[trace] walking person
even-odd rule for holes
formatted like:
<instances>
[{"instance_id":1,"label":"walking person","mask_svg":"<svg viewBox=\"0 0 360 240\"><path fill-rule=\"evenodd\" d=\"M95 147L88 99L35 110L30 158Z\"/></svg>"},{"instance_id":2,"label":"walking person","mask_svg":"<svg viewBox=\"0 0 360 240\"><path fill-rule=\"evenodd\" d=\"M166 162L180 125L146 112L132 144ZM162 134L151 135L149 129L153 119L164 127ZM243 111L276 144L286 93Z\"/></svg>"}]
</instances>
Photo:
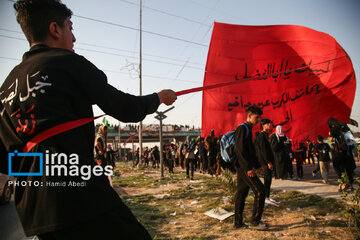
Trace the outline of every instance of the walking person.
<instances>
[{"instance_id":1,"label":"walking person","mask_svg":"<svg viewBox=\"0 0 360 240\"><path fill-rule=\"evenodd\" d=\"M216 157L217 153L216 144L216 140L214 130L212 130L210 135L209 136L205 138L205 146L207 151L208 165L208 173L211 175L217 174L214 167L216 166Z\"/></svg>"},{"instance_id":2,"label":"walking person","mask_svg":"<svg viewBox=\"0 0 360 240\"><path fill-rule=\"evenodd\" d=\"M195 150L196 144L195 139L190 139L190 136L187 136L184 144L186 148L185 160L186 166L186 178L190 178L190 180L193 180L194 175L195 161Z\"/></svg>"},{"instance_id":3,"label":"walking person","mask_svg":"<svg viewBox=\"0 0 360 240\"><path fill-rule=\"evenodd\" d=\"M168 168L169 172L170 173L174 173L173 169L174 167L174 161L172 153L171 145L166 145L164 146L165 150L164 148L165 158L165 162Z\"/></svg>"},{"instance_id":4,"label":"walking person","mask_svg":"<svg viewBox=\"0 0 360 240\"><path fill-rule=\"evenodd\" d=\"M330 148L328 144L323 142L324 140L324 138L320 135L317 136L318 142L315 144L314 149L315 153L319 163L319 166L323 180L323 182L327 184L329 183L328 178L329 169L330 165L330 158L329 151L330 153Z\"/></svg>"},{"instance_id":5,"label":"walking person","mask_svg":"<svg viewBox=\"0 0 360 240\"><path fill-rule=\"evenodd\" d=\"M170 90L165 90L145 96L135 96L121 92L108 84L106 75L85 58L74 52L73 45L76 40L72 32L71 11L59 0L19 0L14 3L18 21L30 45L30 50L24 54L21 63L12 70L0 88L1 97L0 110L0 159L7 159L8 153L21 148L41 132L71 121L93 117L93 105L97 104L105 113L123 122L137 122L143 120L147 115L155 112L161 103L172 104L176 99L176 93ZM37 235L40 240L55 239L61 240L90 239L115 239L120 237L124 239L152 239L149 234L119 197L117 193L110 185L106 174L92 175L81 189L72 186L58 187L45 186L52 181L79 182L83 180L83 170L76 176L66 176L59 174L55 176L20 176L17 180L29 182L42 181L40 187L30 186L17 186L15 193L15 205L26 236ZM78 167L88 167L92 169L99 169L94 160L94 152L95 128L93 122L53 136L37 144L31 151L51 155L59 154L67 156L74 154L78 156ZM25 156L18 159L19 165L17 172L33 173L40 162L36 157ZM21 128L20 122L29 122L28 128ZM0 163L0 172L8 172L7 168Z\"/></svg>"},{"instance_id":6,"label":"walking person","mask_svg":"<svg viewBox=\"0 0 360 240\"><path fill-rule=\"evenodd\" d=\"M253 105L246 110L247 114L247 119L243 124L239 125L235 131L235 149L236 157L235 166L237 174L237 189L235 201L235 223L234 228L236 229L248 227L243 221L243 212L246 198L250 188L251 188L254 193L254 202L251 220L250 221L250 228L262 230L266 229L267 225L261 222L261 219L264 207L265 195L265 188L263 184L256 174L254 170L260 167L259 163L257 159L255 149L252 138L252 127L260 122L262 113L262 110L255 105Z\"/></svg>"},{"instance_id":7,"label":"walking person","mask_svg":"<svg viewBox=\"0 0 360 240\"><path fill-rule=\"evenodd\" d=\"M207 151L205 147L205 144L203 136L202 138L201 136L200 141L198 146L199 148L199 154L200 168L200 172L202 173L206 173L208 165L207 156Z\"/></svg>"},{"instance_id":8,"label":"walking person","mask_svg":"<svg viewBox=\"0 0 360 240\"><path fill-rule=\"evenodd\" d=\"M155 168L159 166L158 164L158 160L160 156L159 155L159 151L157 146L156 145L153 149L152 159L153 163L152 164L153 168Z\"/></svg>"},{"instance_id":9,"label":"walking person","mask_svg":"<svg viewBox=\"0 0 360 240\"><path fill-rule=\"evenodd\" d=\"M345 186L339 185L339 191L342 191L342 187L343 189L352 191L354 189L352 185L354 181L353 175L356 167L353 157L349 156L349 149L344 138L344 132L350 131L349 127L344 123L338 120L333 118L329 118L327 122L330 129L330 135L329 139L332 146L333 165L336 172L338 176L338 179L341 179L342 174L345 173L349 180L349 184Z\"/></svg>"},{"instance_id":10,"label":"walking person","mask_svg":"<svg viewBox=\"0 0 360 240\"><path fill-rule=\"evenodd\" d=\"M276 178L282 180L285 178L286 170L286 164L288 157L286 150L285 143L287 139L284 133L283 134L283 129L281 125L277 125L276 128L275 133L271 135L270 139L272 150L274 154L275 165L276 173Z\"/></svg>"},{"instance_id":11,"label":"walking person","mask_svg":"<svg viewBox=\"0 0 360 240\"><path fill-rule=\"evenodd\" d=\"M265 203L270 204L278 203L276 201L270 198L270 191L272 179L272 172L274 169L274 158L270 143L269 136L273 129L272 122L268 119L261 119L260 124L260 129L262 130L254 140L258 160L264 172L264 180L265 194L266 200L265 198Z\"/></svg>"},{"instance_id":12,"label":"walking person","mask_svg":"<svg viewBox=\"0 0 360 240\"><path fill-rule=\"evenodd\" d=\"M96 155L95 154L95 159L96 163L100 166L106 166L106 154L107 136L107 130L108 132L107 126L101 125L98 130L95 140L94 146Z\"/></svg>"},{"instance_id":13,"label":"walking person","mask_svg":"<svg viewBox=\"0 0 360 240\"><path fill-rule=\"evenodd\" d=\"M304 144L305 143L299 143L299 147L295 150L294 155L294 157L296 161L297 179L300 180L303 178L303 164L305 160L306 156L306 148Z\"/></svg>"},{"instance_id":14,"label":"walking person","mask_svg":"<svg viewBox=\"0 0 360 240\"><path fill-rule=\"evenodd\" d=\"M294 173L293 168L293 164L292 164L294 156L294 154L292 150L292 146L291 139L290 139L286 137L286 141L284 142L286 154L285 170L286 174L286 179L288 175L291 178L289 179L293 179L293 175Z\"/></svg>"},{"instance_id":15,"label":"walking person","mask_svg":"<svg viewBox=\"0 0 360 240\"><path fill-rule=\"evenodd\" d=\"M308 138L307 143L307 157L309 165L311 161L314 166L315 162L313 154L314 149L314 145Z\"/></svg>"}]
</instances>

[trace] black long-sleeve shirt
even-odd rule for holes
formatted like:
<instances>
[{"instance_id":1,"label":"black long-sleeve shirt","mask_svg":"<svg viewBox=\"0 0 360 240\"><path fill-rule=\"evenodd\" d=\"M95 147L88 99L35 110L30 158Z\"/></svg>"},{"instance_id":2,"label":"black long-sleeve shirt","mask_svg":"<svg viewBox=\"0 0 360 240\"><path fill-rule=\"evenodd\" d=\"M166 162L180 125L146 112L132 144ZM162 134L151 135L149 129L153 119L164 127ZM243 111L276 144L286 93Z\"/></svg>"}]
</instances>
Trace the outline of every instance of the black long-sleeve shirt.
<instances>
[{"instance_id":1,"label":"black long-sleeve shirt","mask_svg":"<svg viewBox=\"0 0 360 240\"><path fill-rule=\"evenodd\" d=\"M256 138L254 142L257 149L257 154L258 160L261 166L267 166L269 162L270 163L274 164L274 158L270 143L270 141L267 133L263 131L256 137Z\"/></svg>"},{"instance_id":2,"label":"black long-sleeve shirt","mask_svg":"<svg viewBox=\"0 0 360 240\"><path fill-rule=\"evenodd\" d=\"M235 131L235 152L237 157L236 166L236 167L240 168L245 171L249 171L253 169L254 168L258 168L260 167L259 163L257 159L256 153L252 138L252 126L249 124L245 123L248 127L248 131L247 131L245 126L241 125L239 125Z\"/></svg>"},{"instance_id":3,"label":"black long-sleeve shirt","mask_svg":"<svg viewBox=\"0 0 360 240\"><path fill-rule=\"evenodd\" d=\"M36 45L24 54L22 62L13 69L0 88L0 172L7 173L8 152L16 150L20 152L28 141L42 131L69 121L93 116L92 105L97 104L106 114L110 115L123 122L137 122L144 119L146 115L156 111L160 103L157 93L141 97L131 95L121 92L108 84L105 74L83 57L68 50L53 48L43 45ZM79 176L47 176L44 169L44 176L21 176L16 179L22 181L40 181L43 186L17 186L15 194L15 204L24 229L27 235L33 235L58 230L96 216L112 208L119 203L119 196L111 187L106 176L97 176L93 174L84 187L61 187L47 186L48 182L74 181L79 182L84 180ZM35 146L30 152L48 154L63 153L68 156L74 152L79 156L79 166L89 165L93 168L95 164L93 151L95 132L94 124L90 123L49 138ZM39 167L38 159L34 157L24 157L17 161L13 161L12 167L14 172L35 172Z\"/></svg>"}]
</instances>

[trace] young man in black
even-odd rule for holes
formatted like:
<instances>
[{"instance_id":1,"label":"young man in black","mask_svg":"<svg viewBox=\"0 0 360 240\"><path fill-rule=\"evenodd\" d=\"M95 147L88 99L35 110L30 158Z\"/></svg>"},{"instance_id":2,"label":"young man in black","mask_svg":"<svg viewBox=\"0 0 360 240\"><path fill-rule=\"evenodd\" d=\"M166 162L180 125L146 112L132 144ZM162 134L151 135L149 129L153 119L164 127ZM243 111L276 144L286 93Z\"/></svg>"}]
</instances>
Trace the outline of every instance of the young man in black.
<instances>
[{"instance_id":1,"label":"young man in black","mask_svg":"<svg viewBox=\"0 0 360 240\"><path fill-rule=\"evenodd\" d=\"M176 99L176 94L171 90L163 90L157 93L139 97L124 93L109 85L104 73L83 57L74 53L73 44L76 40L72 32L71 11L58 0L19 0L14 5L19 23L30 44L30 50L24 54L22 62L13 69L0 88L0 172L8 172L8 154L16 150L21 151L26 143L43 131L73 120L93 117L92 105L96 104L106 113L123 122L140 122L148 114L155 112L161 103L172 104ZM105 173L93 174L85 180L85 186L79 187L70 186L66 183L84 181L85 170L71 175L59 174L49 174L44 171L42 176L20 176L16 179L21 182L41 182L40 186L29 185L16 187L15 204L26 235L37 235L41 239L142 239L151 239L150 235L138 221L112 188ZM32 149L30 153L41 153L48 156L78 156L70 167L98 169L94 160L94 138L95 128L92 122L51 137L39 143ZM40 160L34 156L17 157L12 166L13 172L36 173ZM64 163L63 167L68 168L70 163ZM55 186L59 182L66 185Z\"/></svg>"},{"instance_id":2,"label":"young man in black","mask_svg":"<svg viewBox=\"0 0 360 240\"><path fill-rule=\"evenodd\" d=\"M274 169L274 158L270 143L269 136L273 128L272 123L269 119L261 119L260 124L260 129L262 130L255 139L255 144L258 160L261 166L264 171L264 175L265 197L266 195L265 203L270 204L278 203L276 201L270 198L270 190L272 179L272 172Z\"/></svg>"},{"instance_id":3,"label":"young man in black","mask_svg":"<svg viewBox=\"0 0 360 240\"><path fill-rule=\"evenodd\" d=\"M252 215L249 228L263 230L267 228L266 224L265 224L260 221L263 213L265 197L265 187L255 173L255 169L260 168L256 155L255 149L252 138L252 127L260 122L262 113L261 109L254 105L246 109L247 115L247 120L242 124L238 126L235 132L235 151L237 158L235 164L237 175L237 189L235 203L235 224L234 228L245 228L249 227L243 222L243 212L246 198L250 187L254 193L254 202Z\"/></svg>"},{"instance_id":4,"label":"young man in black","mask_svg":"<svg viewBox=\"0 0 360 240\"><path fill-rule=\"evenodd\" d=\"M316 156L318 159L319 167L323 178L323 182L327 184L328 183L328 175L330 164L330 156L329 154L330 150L330 146L326 143L323 142L324 138L320 135L317 136L318 141L315 145L314 147Z\"/></svg>"}]
</instances>

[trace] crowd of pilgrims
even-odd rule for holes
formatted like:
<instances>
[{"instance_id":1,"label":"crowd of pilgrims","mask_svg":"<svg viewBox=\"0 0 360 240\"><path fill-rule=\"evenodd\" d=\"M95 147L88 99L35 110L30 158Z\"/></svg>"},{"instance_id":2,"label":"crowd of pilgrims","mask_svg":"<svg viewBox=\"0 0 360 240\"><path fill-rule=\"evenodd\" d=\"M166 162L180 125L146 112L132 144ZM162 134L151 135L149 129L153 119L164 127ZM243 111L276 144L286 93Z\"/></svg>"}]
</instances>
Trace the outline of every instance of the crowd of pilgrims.
<instances>
[{"instance_id":1,"label":"crowd of pilgrims","mask_svg":"<svg viewBox=\"0 0 360 240\"><path fill-rule=\"evenodd\" d=\"M266 135L270 143L272 150L274 162L272 164L274 167L273 176L277 179L291 179L295 178L293 163L294 162L296 166L296 178L299 180L303 178L303 164L317 164L317 168L312 173L314 178L318 172L320 172L324 183L329 183L328 175L331 162L339 180L342 174L346 173L350 181L349 187L352 188L351 184L353 181L353 172L356 167L352 151L340 151L335 149L335 145L326 143L321 135L317 136L317 142L307 140L300 142L294 149L291 140L284 133L281 126L277 126L272 134ZM222 158L220 152L220 138L216 137L213 130L210 135L205 138L202 137L192 138L189 135L184 142L165 144L162 149L164 163L170 173L174 173L174 167L179 167L186 170L186 178L193 179L194 171L198 171L201 173L207 173L211 175L220 175ZM152 148L145 147L143 155L143 159L145 166L150 166L157 169L160 165L160 149L156 146ZM260 132L255 132L254 144L257 152L261 147L258 140ZM134 166L139 163L139 148L135 153ZM330 128L329 136L336 133L336 128Z\"/></svg>"}]
</instances>

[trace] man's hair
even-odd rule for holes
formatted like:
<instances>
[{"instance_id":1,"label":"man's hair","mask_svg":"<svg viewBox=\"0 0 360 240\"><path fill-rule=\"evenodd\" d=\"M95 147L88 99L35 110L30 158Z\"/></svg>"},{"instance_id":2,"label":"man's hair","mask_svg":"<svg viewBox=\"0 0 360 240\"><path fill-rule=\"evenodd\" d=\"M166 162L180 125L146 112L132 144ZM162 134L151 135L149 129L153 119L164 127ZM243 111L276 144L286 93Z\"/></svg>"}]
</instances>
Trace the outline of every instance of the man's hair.
<instances>
[{"instance_id":1,"label":"man's hair","mask_svg":"<svg viewBox=\"0 0 360 240\"><path fill-rule=\"evenodd\" d=\"M317 137L318 141L321 141L321 143L324 139L322 135L318 135Z\"/></svg>"},{"instance_id":2,"label":"man's hair","mask_svg":"<svg viewBox=\"0 0 360 240\"><path fill-rule=\"evenodd\" d=\"M251 112L251 114L255 114L262 115L263 113L263 112L258 106L254 105L250 106L250 107L246 109L247 114L248 116Z\"/></svg>"},{"instance_id":3,"label":"man's hair","mask_svg":"<svg viewBox=\"0 0 360 240\"><path fill-rule=\"evenodd\" d=\"M263 118L265 119L261 119L260 124L260 129L263 130L263 125L270 123L271 123L271 120L267 119Z\"/></svg>"},{"instance_id":4,"label":"man's hair","mask_svg":"<svg viewBox=\"0 0 360 240\"><path fill-rule=\"evenodd\" d=\"M17 13L17 21L20 25L26 37L30 44L39 41L43 41L49 33L49 26L51 22L56 22L62 28L64 23L65 19L72 16L72 11L66 7L66 5L62 4L60 0L19 0L14 4L14 8Z\"/></svg>"}]
</instances>

